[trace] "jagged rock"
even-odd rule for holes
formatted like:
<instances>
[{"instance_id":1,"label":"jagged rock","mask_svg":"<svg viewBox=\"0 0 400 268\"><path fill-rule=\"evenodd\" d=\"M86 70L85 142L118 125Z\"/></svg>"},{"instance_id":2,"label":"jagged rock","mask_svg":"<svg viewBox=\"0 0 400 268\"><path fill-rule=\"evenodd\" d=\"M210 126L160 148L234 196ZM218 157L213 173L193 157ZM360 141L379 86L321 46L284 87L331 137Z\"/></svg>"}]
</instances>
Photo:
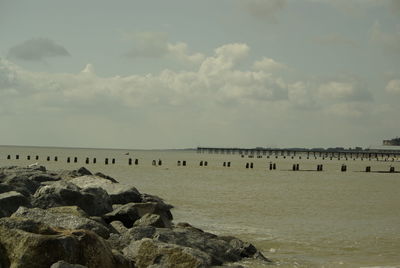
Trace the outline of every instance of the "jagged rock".
<instances>
[{"instance_id":1,"label":"jagged rock","mask_svg":"<svg viewBox=\"0 0 400 268\"><path fill-rule=\"evenodd\" d=\"M151 226L138 226L140 227L135 227L128 229L124 232L117 234L110 234L110 238L108 240L112 247L118 250L122 250L126 247L133 241L140 240L144 238L152 238L156 231L156 228Z\"/></svg>"},{"instance_id":2,"label":"jagged rock","mask_svg":"<svg viewBox=\"0 0 400 268\"><path fill-rule=\"evenodd\" d=\"M106 191L100 188L89 188L81 189L71 182L61 181L50 185L43 186L34 194L32 202L34 207L45 208L64 206L72 206L76 205L86 212L88 215L95 216L103 215L108 212L112 211L111 201Z\"/></svg>"},{"instance_id":3,"label":"jagged rock","mask_svg":"<svg viewBox=\"0 0 400 268\"><path fill-rule=\"evenodd\" d=\"M149 267L178 268L185 268L208 267L211 263L211 257L205 253L196 249L163 243L146 238L138 241L134 241L127 247L123 251L124 255L130 259L134 260L136 267L141 268Z\"/></svg>"},{"instance_id":4,"label":"jagged rock","mask_svg":"<svg viewBox=\"0 0 400 268\"><path fill-rule=\"evenodd\" d=\"M59 261L55 263L50 266L50 268L87 268L87 266L85 266L78 264L71 264L64 261Z\"/></svg>"},{"instance_id":5,"label":"jagged rock","mask_svg":"<svg viewBox=\"0 0 400 268\"><path fill-rule=\"evenodd\" d=\"M141 195L135 187L128 185L117 183L112 182L111 180L105 179L103 177L95 176L82 176L71 179L70 181L81 188L98 187L103 188L107 192L111 199L112 204L124 204L132 202L142 202Z\"/></svg>"},{"instance_id":6,"label":"jagged rock","mask_svg":"<svg viewBox=\"0 0 400 268\"><path fill-rule=\"evenodd\" d=\"M129 228L133 226L134 222L140 218L135 205L137 203L129 203L127 204L119 207L111 212L107 213L108 214L103 215L103 219L108 223L110 223L113 221L121 221L124 225L125 227Z\"/></svg>"},{"instance_id":7,"label":"jagged rock","mask_svg":"<svg viewBox=\"0 0 400 268\"><path fill-rule=\"evenodd\" d=\"M120 234L122 234L128 231L129 229L125 227L121 221L114 221L109 224Z\"/></svg>"},{"instance_id":8,"label":"jagged rock","mask_svg":"<svg viewBox=\"0 0 400 268\"><path fill-rule=\"evenodd\" d=\"M0 217L7 217L11 215L13 213L21 206L30 206L29 200L26 197L19 193L15 191L10 191L12 192L1 193L0 196Z\"/></svg>"},{"instance_id":9,"label":"jagged rock","mask_svg":"<svg viewBox=\"0 0 400 268\"><path fill-rule=\"evenodd\" d=\"M168 227L172 226L171 219L172 221L172 215L170 211L168 206L161 204L153 202L149 202L145 203L129 203L118 207L111 212L104 215L103 217L106 222L109 223L116 220L121 221L127 228L131 228L135 222L142 217L147 214L152 214L159 215L162 222L159 226Z\"/></svg>"},{"instance_id":10,"label":"jagged rock","mask_svg":"<svg viewBox=\"0 0 400 268\"><path fill-rule=\"evenodd\" d=\"M95 173L94 175L108 180L114 183L118 183L118 181L111 177L100 172Z\"/></svg>"},{"instance_id":11,"label":"jagged rock","mask_svg":"<svg viewBox=\"0 0 400 268\"><path fill-rule=\"evenodd\" d=\"M42 224L27 219L15 218L2 218L0 221L0 244L3 248L3 252L8 252L6 261L11 267L28 268L47 268L61 259L69 263L81 264L88 267L121 268L130 267L126 265L127 261L120 263L120 256L116 257L113 253L107 242L92 232L87 230L55 230Z\"/></svg>"},{"instance_id":12,"label":"jagged rock","mask_svg":"<svg viewBox=\"0 0 400 268\"><path fill-rule=\"evenodd\" d=\"M134 226L152 226L160 228L165 228L167 227L162 219L160 215L150 214L149 213L144 215L139 219L140 220L135 221Z\"/></svg>"},{"instance_id":13,"label":"jagged rock","mask_svg":"<svg viewBox=\"0 0 400 268\"><path fill-rule=\"evenodd\" d=\"M24 175L20 174L15 175L14 173L14 175L10 175L3 179L3 183L12 187L14 191L16 191L22 194L27 197L35 193L36 190L40 187L39 183L29 179L29 176L25 174Z\"/></svg>"},{"instance_id":14,"label":"jagged rock","mask_svg":"<svg viewBox=\"0 0 400 268\"><path fill-rule=\"evenodd\" d=\"M213 265L220 265L227 262L234 262L246 257L253 257L257 254L261 260L263 255L252 245L244 242L236 238L219 237L213 234L202 231L189 225L179 225L175 228L171 229L162 228L164 229L156 229L156 233L153 235L153 239L166 243L170 243L182 246L194 248L205 252L211 256ZM269 261L266 257L264 261Z\"/></svg>"},{"instance_id":15,"label":"jagged rock","mask_svg":"<svg viewBox=\"0 0 400 268\"><path fill-rule=\"evenodd\" d=\"M56 229L59 228L70 230L79 229L90 230L94 232L100 236L107 239L110 235L110 230L103 225L95 221L88 218L85 215L83 211L79 216L65 213L67 211L77 211L76 208L67 207L62 209L58 208L54 209L51 208L47 210L42 209L38 208L31 208L21 207L10 217L17 217L29 219L40 222L51 227Z\"/></svg>"}]
</instances>

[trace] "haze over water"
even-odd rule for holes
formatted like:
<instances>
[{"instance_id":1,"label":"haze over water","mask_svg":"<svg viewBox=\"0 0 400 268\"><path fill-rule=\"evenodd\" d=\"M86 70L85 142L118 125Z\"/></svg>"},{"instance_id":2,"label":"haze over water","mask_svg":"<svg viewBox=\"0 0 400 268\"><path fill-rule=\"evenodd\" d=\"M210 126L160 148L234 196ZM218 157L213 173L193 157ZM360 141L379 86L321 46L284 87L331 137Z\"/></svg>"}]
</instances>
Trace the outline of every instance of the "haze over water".
<instances>
[{"instance_id":1,"label":"haze over water","mask_svg":"<svg viewBox=\"0 0 400 268\"><path fill-rule=\"evenodd\" d=\"M36 162L50 169L72 169L84 166L94 172L99 171L112 176L121 182L132 184L142 192L158 195L175 206L173 210L174 222L188 222L207 231L219 234L235 235L254 244L276 262L276 267L374 267L379 266L400 267L400 196L397 191L400 187L400 173L364 173L365 167L370 165L372 170L388 171L391 165L400 171L400 163L397 158L394 162L359 160L304 159L278 158L243 158L239 155L199 154L194 151L144 151L120 150L0 146L0 166L11 165L19 165L24 166ZM316 169L317 164L323 164L324 170L320 172L291 171L293 163L299 163L301 169ZM249 267L264 267L260 263L253 261L240 263ZM116 158L116 164L104 165L104 158ZM66 163L66 157L78 157L78 163ZM139 159L139 165L128 165L128 158ZM278 169L270 171L268 167L270 161L276 163ZM152 166L152 160L162 159L162 166ZM245 169L245 163L254 162L254 169ZM199 161L208 161L208 167L199 167ZM347 172L340 172L341 164L347 164ZM177 166L178 160L187 162L187 166ZM231 167L223 167L223 161L231 161ZM33 159L35 155L39 155L39 160L27 160L27 154ZM90 157L90 164L85 164L86 157ZM17 154L21 157L18 161L14 158ZM97 164L91 163L96 156ZM9 153L13 159L6 160ZM54 162L54 156L58 156L58 161ZM51 157L51 161L46 161L47 156Z\"/></svg>"}]
</instances>

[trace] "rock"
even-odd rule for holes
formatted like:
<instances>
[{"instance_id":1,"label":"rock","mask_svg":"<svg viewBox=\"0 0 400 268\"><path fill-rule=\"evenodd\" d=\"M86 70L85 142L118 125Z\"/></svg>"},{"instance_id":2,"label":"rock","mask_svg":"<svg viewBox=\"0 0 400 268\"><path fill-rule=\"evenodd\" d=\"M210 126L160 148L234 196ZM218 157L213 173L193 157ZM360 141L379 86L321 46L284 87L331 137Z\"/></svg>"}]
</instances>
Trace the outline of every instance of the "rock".
<instances>
[{"instance_id":1,"label":"rock","mask_svg":"<svg viewBox=\"0 0 400 268\"><path fill-rule=\"evenodd\" d=\"M205 232L199 229L191 227L179 227L171 229L157 229L153 237L155 240L160 241L166 243L170 243L178 245L197 249L205 252L212 257L212 265L220 265L227 262L234 262L239 260L242 258L241 253L242 253L238 248L231 246L229 242L213 234Z\"/></svg>"},{"instance_id":2,"label":"rock","mask_svg":"<svg viewBox=\"0 0 400 268\"><path fill-rule=\"evenodd\" d=\"M94 173L96 174L94 175L108 180L114 183L118 183L118 181L111 177L100 172L96 172L98 173Z\"/></svg>"},{"instance_id":3,"label":"rock","mask_svg":"<svg viewBox=\"0 0 400 268\"><path fill-rule=\"evenodd\" d=\"M29 200L26 197L19 193L14 191L10 191L12 192L1 193L0 196L0 217L7 217L11 215L13 213L21 206L30 206Z\"/></svg>"},{"instance_id":4,"label":"rock","mask_svg":"<svg viewBox=\"0 0 400 268\"><path fill-rule=\"evenodd\" d=\"M129 203L118 207L111 212L103 216L104 220L108 223L117 220L122 222L127 228L131 228L135 222L137 220L147 214L154 214L160 216L160 221L159 225L165 227L172 227L172 215L170 211L168 206L164 206L166 205L153 202L148 202L146 203Z\"/></svg>"},{"instance_id":5,"label":"rock","mask_svg":"<svg viewBox=\"0 0 400 268\"><path fill-rule=\"evenodd\" d=\"M123 223L125 227L129 228L133 226L134 222L140 218L136 208L135 203L129 203L127 204L119 207L111 212L107 213L108 214L103 215L103 219L108 223L110 223L113 221L119 221Z\"/></svg>"},{"instance_id":6,"label":"rock","mask_svg":"<svg viewBox=\"0 0 400 268\"><path fill-rule=\"evenodd\" d=\"M109 224L120 234L122 234L128 231L129 229L125 227L121 221L113 221Z\"/></svg>"},{"instance_id":7,"label":"rock","mask_svg":"<svg viewBox=\"0 0 400 268\"><path fill-rule=\"evenodd\" d=\"M14 190L14 187L11 186L3 183L0 183L0 194L2 193L9 192Z\"/></svg>"},{"instance_id":8,"label":"rock","mask_svg":"<svg viewBox=\"0 0 400 268\"><path fill-rule=\"evenodd\" d=\"M136 267L141 268L149 267L178 268L184 268L207 267L211 264L211 258L205 253L195 249L159 242L146 238L138 241L134 241L127 247L123 251L124 255L135 262Z\"/></svg>"},{"instance_id":9,"label":"rock","mask_svg":"<svg viewBox=\"0 0 400 268\"><path fill-rule=\"evenodd\" d=\"M71 264L64 261L59 261L55 263L50 266L50 268L87 268L87 266L85 266L78 264Z\"/></svg>"},{"instance_id":10,"label":"rock","mask_svg":"<svg viewBox=\"0 0 400 268\"><path fill-rule=\"evenodd\" d=\"M135 187L128 185L117 183L112 182L111 180L105 179L103 177L95 176L82 176L71 179L70 181L81 188L98 187L103 188L107 192L111 199L112 204L124 204L132 202L142 202L141 195Z\"/></svg>"},{"instance_id":11,"label":"rock","mask_svg":"<svg viewBox=\"0 0 400 268\"><path fill-rule=\"evenodd\" d=\"M14 191L16 191L22 194L27 197L35 193L35 192L40 186L41 185L37 182L31 180L30 181L29 176L25 175L11 175L4 179L3 184L9 185L9 186L13 187Z\"/></svg>"},{"instance_id":12,"label":"rock","mask_svg":"<svg viewBox=\"0 0 400 268\"><path fill-rule=\"evenodd\" d=\"M77 172L78 174L83 175L92 175L92 174L89 170L84 167L82 167L78 169Z\"/></svg>"},{"instance_id":13,"label":"rock","mask_svg":"<svg viewBox=\"0 0 400 268\"><path fill-rule=\"evenodd\" d=\"M156 228L151 226L140 226L138 227L134 227L129 229L128 228L126 232L124 232L117 234L110 234L110 239L109 237L108 241L112 246L114 248L118 250L122 250L126 247L133 241L140 240L144 238L152 238L156 231Z\"/></svg>"},{"instance_id":14,"label":"rock","mask_svg":"<svg viewBox=\"0 0 400 268\"><path fill-rule=\"evenodd\" d=\"M11 267L28 268L45 268L49 267L60 260L70 263L80 264L89 267L102 267L106 268L123 267L130 267L125 264L120 262L120 258L115 257L108 243L91 231L85 230L55 230L33 221L19 218L2 218L0 221L0 243L7 255L6 263L8 261Z\"/></svg>"},{"instance_id":15,"label":"rock","mask_svg":"<svg viewBox=\"0 0 400 268\"><path fill-rule=\"evenodd\" d=\"M149 213L144 215L139 219L140 220L135 221L134 226L152 226L160 228L165 228L167 227L162 219L160 215L150 214Z\"/></svg>"},{"instance_id":16,"label":"rock","mask_svg":"<svg viewBox=\"0 0 400 268\"><path fill-rule=\"evenodd\" d=\"M59 208L51 208L47 210L42 209L38 208L31 208L21 207L10 217L17 217L29 219L39 222L55 229L60 228L69 230L82 229L86 230L90 230L94 232L100 236L107 239L110 235L110 230L103 225L84 216L85 214L76 215L65 213L67 211L76 211L76 207L74 208L69 207L61 209Z\"/></svg>"},{"instance_id":17,"label":"rock","mask_svg":"<svg viewBox=\"0 0 400 268\"><path fill-rule=\"evenodd\" d=\"M90 188L82 189L69 182L62 181L41 187L34 195L33 198L32 203L34 207L45 208L64 206L77 206L83 210L89 215L94 216L102 215L108 212L112 211L111 201L107 193L102 188Z\"/></svg>"}]
</instances>

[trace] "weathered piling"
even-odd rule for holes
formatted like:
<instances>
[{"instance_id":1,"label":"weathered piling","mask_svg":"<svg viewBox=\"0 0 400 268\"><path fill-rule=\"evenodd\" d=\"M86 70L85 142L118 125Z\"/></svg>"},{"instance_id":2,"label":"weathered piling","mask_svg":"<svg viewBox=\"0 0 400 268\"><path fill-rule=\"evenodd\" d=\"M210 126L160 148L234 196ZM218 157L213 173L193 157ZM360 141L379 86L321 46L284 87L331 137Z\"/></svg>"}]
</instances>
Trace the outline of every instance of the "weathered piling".
<instances>
[{"instance_id":1,"label":"weathered piling","mask_svg":"<svg viewBox=\"0 0 400 268\"><path fill-rule=\"evenodd\" d=\"M203 161L200 161L199 166L203 166Z\"/></svg>"},{"instance_id":2,"label":"weathered piling","mask_svg":"<svg viewBox=\"0 0 400 268\"><path fill-rule=\"evenodd\" d=\"M231 162L227 162L227 167L230 167L231 166Z\"/></svg>"},{"instance_id":3,"label":"weathered piling","mask_svg":"<svg viewBox=\"0 0 400 268\"><path fill-rule=\"evenodd\" d=\"M367 166L365 170L365 172L371 172L371 166Z\"/></svg>"},{"instance_id":4,"label":"weathered piling","mask_svg":"<svg viewBox=\"0 0 400 268\"><path fill-rule=\"evenodd\" d=\"M128 161L128 165L132 165L132 158L129 158Z\"/></svg>"},{"instance_id":5,"label":"weathered piling","mask_svg":"<svg viewBox=\"0 0 400 268\"><path fill-rule=\"evenodd\" d=\"M39 160L39 156L37 154L35 158L37 160Z\"/></svg>"},{"instance_id":6,"label":"weathered piling","mask_svg":"<svg viewBox=\"0 0 400 268\"><path fill-rule=\"evenodd\" d=\"M162 160L160 158L158 161L158 165L161 166L162 166Z\"/></svg>"},{"instance_id":7,"label":"weathered piling","mask_svg":"<svg viewBox=\"0 0 400 268\"><path fill-rule=\"evenodd\" d=\"M186 160L183 160L182 163L183 166L186 166Z\"/></svg>"},{"instance_id":8,"label":"weathered piling","mask_svg":"<svg viewBox=\"0 0 400 268\"><path fill-rule=\"evenodd\" d=\"M96 164L97 161L96 158L93 158L93 164Z\"/></svg>"},{"instance_id":9,"label":"weathered piling","mask_svg":"<svg viewBox=\"0 0 400 268\"><path fill-rule=\"evenodd\" d=\"M346 172L347 170L347 166L343 164L342 163L341 170L342 172Z\"/></svg>"},{"instance_id":10,"label":"weathered piling","mask_svg":"<svg viewBox=\"0 0 400 268\"><path fill-rule=\"evenodd\" d=\"M29 154L27 157L27 160L30 160L31 158Z\"/></svg>"},{"instance_id":11,"label":"weathered piling","mask_svg":"<svg viewBox=\"0 0 400 268\"><path fill-rule=\"evenodd\" d=\"M181 161L179 159L177 162L177 166L181 166Z\"/></svg>"},{"instance_id":12,"label":"weathered piling","mask_svg":"<svg viewBox=\"0 0 400 268\"><path fill-rule=\"evenodd\" d=\"M395 171L395 167L393 166L391 166L389 170L390 173L394 173Z\"/></svg>"},{"instance_id":13,"label":"weathered piling","mask_svg":"<svg viewBox=\"0 0 400 268\"><path fill-rule=\"evenodd\" d=\"M208 166L208 162L206 160L204 163L204 166Z\"/></svg>"},{"instance_id":14,"label":"weathered piling","mask_svg":"<svg viewBox=\"0 0 400 268\"><path fill-rule=\"evenodd\" d=\"M70 157L67 157L67 163L70 163Z\"/></svg>"},{"instance_id":15,"label":"weathered piling","mask_svg":"<svg viewBox=\"0 0 400 268\"><path fill-rule=\"evenodd\" d=\"M74 157L74 163L77 163L78 162L78 158L76 157Z\"/></svg>"},{"instance_id":16,"label":"weathered piling","mask_svg":"<svg viewBox=\"0 0 400 268\"><path fill-rule=\"evenodd\" d=\"M152 160L152 166L156 166L156 160Z\"/></svg>"},{"instance_id":17,"label":"weathered piling","mask_svg":"<svg viewBox=\"0 0 400 268\"><path fill-rule=\"evenodd\" d=\"M249 167L249 163L246 163L245 168L248 169Z\"/></svg>"},{"instance_id":18,"label":"weathered piling","mask_svg":"<svg viewBox=\"0 0 400 268\"><path fill-rule=\"evenodd\" d=\"M115 158L112 158L112 164L115 164Z\"/></svg>"},{"instance_id":19,"label":"weathered piling","mask_svg":"<svg viewBox=\"0 0 400 268\"><path fill-rule=\"evenodd\" d=\"M50 161L50 156L47 156L47 161Z\"/></svg>"},{"instance_id":20,"label":"weathered piling","mask_svg":"<svg viewBox=\"0 0 400 268\"><path fill-rule=\"evenodd\" d=\"M56 162L58 161L58 157L56 155L54 158L55 163Z\"/></svg>"},{"instance_id":21,"label":"weathered piling","mask_svg":"<svg viewBox=\"0 0 400 268\"><path fill-rule=\"evenodd\" d=\"M89 157L87 157L85 161L86 164L89 164Z\"/></svg>"},{"instance_id":22,"label":"weathered piling","mask_svg":"<svg viewBox=\"0 0 400 268\"><path fill-rule=\"evenodd\" d=\"M135 165L138 165L139 164L139 160L137 159L135 159Z\"/></svg>"},{"instance_id":23,"label":"weathered piling","mask_svg":"<svg viewBox=\"0 0 400 268\"><path fill-rule=\"evenodd\" d=\"M16 155L16 160L19 160L19 155Z\"/></svg>"},{"instance_id":24,"label":"weathered piling","mask_svg":"<svg viewBox=\"0 0 400 268\"><path fill-rule=\"evenodd\" d=\"M253 169L253 162L250 163L250 168Z\"/></svg>"},{"instance_id":25,"label":"weathered piling","mask_svg":"<svg viewBox=\"0 0 400 268\"><path fill-rule=\"evenodd\" d=\"M108 165L109 163L109 159L107 158L105 158L105 165Z\"/></svg>"}]
</instances>

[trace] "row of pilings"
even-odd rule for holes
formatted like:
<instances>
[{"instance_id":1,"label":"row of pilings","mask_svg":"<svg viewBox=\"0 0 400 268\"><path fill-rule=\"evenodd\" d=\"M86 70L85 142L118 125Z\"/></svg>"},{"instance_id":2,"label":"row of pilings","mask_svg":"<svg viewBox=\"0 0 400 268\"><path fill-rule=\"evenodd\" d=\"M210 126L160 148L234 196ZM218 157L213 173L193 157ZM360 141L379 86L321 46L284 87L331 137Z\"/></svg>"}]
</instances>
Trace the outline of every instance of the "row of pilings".
<instances>
[{"instance_id":1,"label":"row of pilings","mask_svg":"<svg viewBox=\"0 0 400 268\"><path fill-rule=\"evenodd\" d=\"M293 163L291 171L323 171L323 164L317 164L316 169L301 169L299 163ZM85 164L98 164L97 158L93 157L93 158L86 157L84 161ZM80 163L78 157L66 157L65 159L66 163ZM104 158L103 163L106 165L112 164L112 165L116 164L116 158ZM277 163L270 162L266 166L262 165L267 169L272 170L277 170ZM129 158L127 160L128 165L139 165L139 159ZM152 166L162 166L164 162L160 159L156 160L154 159L151 163ZM189 163L185 160L177 160L176 166L188 166ZM58 162L60 157L56 156L52 157L48 156L44 158L47 161L51 161ZM11 155L7 155L6 160L23 160L17 153L13 159ZM251 169L255 168L254 162L247 162L244 164L244 168ZM231 161L225 161L220 165L223 167L229 168L233 166ZM33 157L27 155L25 160L39 160L41 159L38 154ZM208 161L202 160L198 164L198 166L203 167L208 167ZM394 166L390 166L388 171L382 171L380 172L393 173L397 173ZM347 165L343 163L340 167L340 171L345 172L347 171ZM371 166L366 166L364 172L371 172Z\"/></svg>"}]
</instances>

